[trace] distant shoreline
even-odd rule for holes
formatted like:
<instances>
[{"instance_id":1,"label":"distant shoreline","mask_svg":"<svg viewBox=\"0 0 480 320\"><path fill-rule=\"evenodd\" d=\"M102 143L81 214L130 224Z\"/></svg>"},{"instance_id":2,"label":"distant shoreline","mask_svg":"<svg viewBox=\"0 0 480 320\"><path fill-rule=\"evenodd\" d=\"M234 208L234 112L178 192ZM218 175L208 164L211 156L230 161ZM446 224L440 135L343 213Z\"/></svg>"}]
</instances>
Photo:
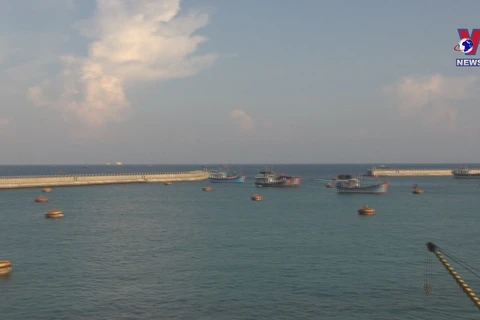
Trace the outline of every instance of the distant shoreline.
<instances>
[{"instance_id":1,"label":"distant shoreline","mask_svg":"<svg viewBox=\"0 0 480 320\"><path fill-rule=\"evenodd\" d=\"M201 167L206 166L217 166L223 163L212 163L208 164L200 163L183 163L179 164L175 163L135 163L118 165L112 164L109 165L101 163L86 163L82 164L0 164L0 166L98 166L117 167L140 166L197 166ZM356 165L374 166L379 167L383 162L375 163L270 163L265 163L228 163L225 165L234 166L238 165L257 166L263 166L266 164L278 166L285 165ZM442 162L416 162L392 163L386 162L390 168L397 166L428 165L461 166L480 165L480 162L460 162L456 163Z\"/></svg>"}]
</instances>

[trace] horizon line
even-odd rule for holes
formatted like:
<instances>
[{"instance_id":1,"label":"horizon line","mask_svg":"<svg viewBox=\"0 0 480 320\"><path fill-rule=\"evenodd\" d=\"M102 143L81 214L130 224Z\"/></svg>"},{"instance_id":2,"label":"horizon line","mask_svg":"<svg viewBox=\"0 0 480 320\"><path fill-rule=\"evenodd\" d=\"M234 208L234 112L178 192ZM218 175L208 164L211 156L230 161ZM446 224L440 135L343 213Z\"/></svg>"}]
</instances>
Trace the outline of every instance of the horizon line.
<instances>
[{"instance_id":1,"label":"horizon line","mask_svg":"<svg viewBox=\"0 0 480 320\"><path fill-rule=\"evenodd\" d=\"M289 163L270 163L269 164L263 163L122 163L122 165L116 165L114 162L109 165L105 163L68 163L60 164L56 163L38 164L0 164L0 166L89 166L103 166L116 167L127 166L150 165L160 165L164 166L168 165L173 166L207 166L230 165L263 165L261 166L270 165L370 165L375 166L386 165L386 163L380 163L382 164L374 163L361 162L357 163L309 163L305 162ZM470 162L399 162L397 163L391 162L387 165L411 165L426 164L424 165L432 164L439 165L443 164L448 165L453 165L480 164L480 163Z\"/></svg>"}]
</instances>

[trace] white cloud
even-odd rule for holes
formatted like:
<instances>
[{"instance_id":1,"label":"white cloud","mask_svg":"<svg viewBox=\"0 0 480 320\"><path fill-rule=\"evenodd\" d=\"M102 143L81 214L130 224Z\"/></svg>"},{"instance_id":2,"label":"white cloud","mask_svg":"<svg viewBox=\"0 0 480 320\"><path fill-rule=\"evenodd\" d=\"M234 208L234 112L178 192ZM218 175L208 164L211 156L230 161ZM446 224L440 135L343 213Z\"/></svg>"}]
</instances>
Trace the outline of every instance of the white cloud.
<instances>
[{"instance_id":1,"label":"white cloud","mask_svg":"<svg viewBox=\"0 0 480 320\"><path fill-rule=\"evenodd\" d=\"M248 135L252 134L255 130L255 123L254 119L243 110L239 109L233 109L230 114L230 118L233 123L235 127L240 133L244 135Z\"/></svg>"},{"instance_id":2,"label":"white cloud","mask_svg":"<svg viewBox=\"0 0 480 320\"><path fill-rule=\"evenodd\" d=\"M208 16L204 13L190 13L180 17L180 0L97 0L97 7L94 15L91 19L78 23L77 27L85 37L93 39L88 48L88 57L65 56L60 57L65 67L58 77L29 88L28 99L35 105L51 106L63 112L66 118L73 115L87 125L101 126L109 122L122 122L130 115L131 104L125 93L125 87L134 82L143 81L164 80L191 76L208 67L214 62L216 56L212 54L191 56L206 38L192 34L208 23Z\"/></svg>"},{"instance_id":3,"label":"white cloud","mask_svg":"<svg viewBox=\"0 0 480 320\"><path fill-rule=\"evenodd\" d=\"M403 116L418 118L426 125L430 125L439 128L443 128L452 131L462 130L457 121L458 115L458 108L466 101L472 100L475 96L475 91L478 86L478 77L474 76L454 77L446 77L439 74L434 75L419 77L410 76L401 78L394 86L387 87L385 92L394 98L398 110Z\"/></svg>"}]
</instances>

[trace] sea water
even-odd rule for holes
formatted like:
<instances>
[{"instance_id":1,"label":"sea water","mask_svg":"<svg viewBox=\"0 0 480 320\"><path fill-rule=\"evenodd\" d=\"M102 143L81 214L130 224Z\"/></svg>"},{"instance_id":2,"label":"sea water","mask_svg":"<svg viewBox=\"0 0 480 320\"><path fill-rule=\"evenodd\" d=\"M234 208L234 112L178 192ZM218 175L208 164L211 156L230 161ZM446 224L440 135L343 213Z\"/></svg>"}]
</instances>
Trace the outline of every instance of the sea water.
<instances>
[{"instance_id":1,"label":"sea water","mask_svg":"<svg viewBox=\"0 0 480 320\"><path fill-rule=\"evenodd\" d=\"M337 174L366 172L368 165L277 165L275 170L303 177L301 187L292 189L254 188L253 177L262 166L243 166L248 180L243 184L214 184L212 193L201 191L208 181L177 183L168 186L158 183L54 188L47 203L36 203L32 200L41 194L40 189L0 190L0 258L13 261L11 276L0 278L0 309L1 319L272 319L446 319L478 319L479 313L432 253L426 253L425 242L431 241L472 266L480 267L480 258L477 253L480 236L479 208L480 180L458 180L451 177L391 177L388 195L338 194L335 189L325 188L325 180ZM111 172L140 172L196 170L203 166L125 166L28 166L0 167L0 175ZM470 286L480 294L480 281L456 263L446 258ZM62 209L66 215L59 219L46 219L43 214L51 207ZM365 203L376 209L376 216L358 216L357 209ZM427 297L423 288L426 275L434 290ZM424 195L412 195L411 190L415 183L425 190ZM249 199L255 191L264 196L264 201L256 202Z\"/></svg>"}]
</instances>

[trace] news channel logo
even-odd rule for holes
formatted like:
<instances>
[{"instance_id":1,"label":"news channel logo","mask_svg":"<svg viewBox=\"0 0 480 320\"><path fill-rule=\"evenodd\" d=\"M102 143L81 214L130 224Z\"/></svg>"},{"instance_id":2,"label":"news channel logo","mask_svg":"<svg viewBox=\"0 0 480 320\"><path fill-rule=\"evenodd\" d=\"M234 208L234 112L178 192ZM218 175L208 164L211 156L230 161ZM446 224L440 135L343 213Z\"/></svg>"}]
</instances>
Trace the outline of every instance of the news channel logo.
<instances>
[{"instance_id":1,"label":"news channel logo","mask_svg":"<svg viewBox=\"0 0 480 320\"><path fill-rule=\"evenodd\" d=\"M476 56L477 50L480 40L480 29L473 29L471 34L468 29L458 29L460 40L454 47L454 51L462 53L466 56ZM480 67L480 58L456 58L456 67Z\"/></svg>"}]
</instances>

